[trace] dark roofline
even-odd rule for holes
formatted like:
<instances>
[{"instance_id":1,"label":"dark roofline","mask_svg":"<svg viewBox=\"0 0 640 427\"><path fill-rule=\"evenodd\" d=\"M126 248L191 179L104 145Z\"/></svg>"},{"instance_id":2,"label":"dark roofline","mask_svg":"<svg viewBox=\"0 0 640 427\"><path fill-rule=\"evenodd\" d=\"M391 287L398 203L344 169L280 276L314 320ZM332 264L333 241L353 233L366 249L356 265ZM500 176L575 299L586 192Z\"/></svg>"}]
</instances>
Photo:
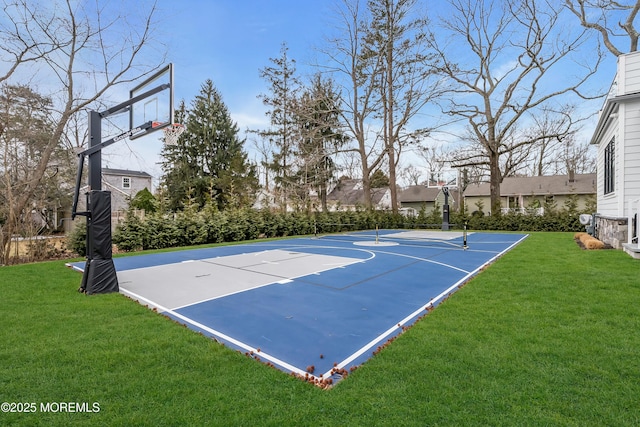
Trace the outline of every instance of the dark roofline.
<instances>
[{"instance_id":1,"label":"dark roofline","mask_svg":"<svg viewBox=\"0 0 640 427\"><path fill-rule=\"evenodd\" d=\"M598 144L603 134L611 115L619 104L624 102L640 98L640 92L632 93L609 98L605 102L605 104L601 111L597 124L589 144L592 145Z\"/></svg>"},{"instance_id":2,"label":"dark roofline","mask_svg":"<svg viewBox=\"0 0 640 427\"><path fill-rule=\"evenodd\" d=\"M142 171L136 171L121 169L102 168L102 173L106 175L121 176L134 176L148 178L152 178L152 176L146 172Z\"/></svg>"}]
</instances>

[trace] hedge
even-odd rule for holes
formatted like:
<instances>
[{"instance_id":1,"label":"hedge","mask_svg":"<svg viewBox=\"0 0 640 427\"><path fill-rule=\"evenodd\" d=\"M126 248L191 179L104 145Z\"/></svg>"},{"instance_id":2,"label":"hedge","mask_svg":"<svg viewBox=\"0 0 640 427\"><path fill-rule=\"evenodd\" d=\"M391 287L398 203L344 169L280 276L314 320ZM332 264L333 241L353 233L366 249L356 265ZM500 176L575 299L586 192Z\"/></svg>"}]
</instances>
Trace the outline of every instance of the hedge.
<instances>
[{"instance_id":1,"label":"hedge","mask_svg":"<svg viewBox=\"0 0 640 427\"><path fill-rule=\"evenodd\" d=\"M417 216L405 216L384 211L343 211L324 213L283 213L245 208L223 211L206 208L200 211L188 210L176 213L150 213L143 220L132 214L114 230L113 241L121 251L168 248L212 243L231 242L267 238L332 233L376 229L441 229L441 214L435 210L427 214L423 209ZM469 230L524 231L556 231L579 232L584 230L575 212L560 211L540 216L517 214L508 214L497 216L466 215L458 213L451 213L450 224L452 229L461 229L466 225ZM84 227L77 227L68 243L77 254L85 255Z\"/></svg>"}]
</instances>

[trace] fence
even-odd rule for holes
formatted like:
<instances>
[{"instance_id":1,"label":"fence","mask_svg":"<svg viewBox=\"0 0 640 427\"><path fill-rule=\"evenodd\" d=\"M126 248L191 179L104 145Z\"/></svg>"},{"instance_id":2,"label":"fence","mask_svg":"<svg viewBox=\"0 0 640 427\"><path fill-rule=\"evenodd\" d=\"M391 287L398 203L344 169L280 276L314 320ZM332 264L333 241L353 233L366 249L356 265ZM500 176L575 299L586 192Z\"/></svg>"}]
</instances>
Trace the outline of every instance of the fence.
<instances>
[{"instance_id":1,"label":"fence","mask_svg":"<svg viewBox=\"0 0 640 427\"><path fill-rule=\"evenodd\" d=\"M66 240L65 236L34 236L30 237L16 237L12 238L10 252L8 258L9 263L28 262L44 260L53 258L56 252L61 253L66 252Z\"/></svg>"},{"instance_id":2,"label":"fence","mask_svg":"<svg viewBox=\"0 0 640 427\"><path fill-rule=\"evenodd\" d=\"M521 207L517 208L501 208L502 215L503 214L516 213L526 215L540 215L538 216L544 215L544 207L535 208L529 207Z\"/></svg>"}]
</instances>

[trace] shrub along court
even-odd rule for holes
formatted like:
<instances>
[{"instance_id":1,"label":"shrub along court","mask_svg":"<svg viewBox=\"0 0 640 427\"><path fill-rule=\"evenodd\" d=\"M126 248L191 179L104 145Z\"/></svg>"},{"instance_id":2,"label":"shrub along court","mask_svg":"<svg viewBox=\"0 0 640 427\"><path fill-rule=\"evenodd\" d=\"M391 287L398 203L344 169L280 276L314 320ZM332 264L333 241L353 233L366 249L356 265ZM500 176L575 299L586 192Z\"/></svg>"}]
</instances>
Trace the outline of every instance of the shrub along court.
<instances>
[{"instance_id":1,"label":"shrub along court","mask_svg":"<svg viewBox=\"0 0 640 427\"><path fill-rule=\"evenodd\" d=\"M442 220L441 212L435 209L428 213L423 209L417 216L406 216L385 211L358 210L323 213L285 213L245 208L220 211L209 205L201 209L189 209L175 213L164 213L156 212L148 214L142 219L132 213L115 229L113 240L119 250L126 251L156 249L225 242L235 242L254 239L341 232L372 229L396 229L441 228ZM486 216L452 213L450 218L451 228L461 229L466 225L471 230L522 231L561 231L574 232L583 231L584 227L579 222L577 212L563 210L539 216L512 213L498 216ZM78 253L84 255L85 231L83 226L78 226L70 237L70 247Z\"/></svg>"}]
</instances>

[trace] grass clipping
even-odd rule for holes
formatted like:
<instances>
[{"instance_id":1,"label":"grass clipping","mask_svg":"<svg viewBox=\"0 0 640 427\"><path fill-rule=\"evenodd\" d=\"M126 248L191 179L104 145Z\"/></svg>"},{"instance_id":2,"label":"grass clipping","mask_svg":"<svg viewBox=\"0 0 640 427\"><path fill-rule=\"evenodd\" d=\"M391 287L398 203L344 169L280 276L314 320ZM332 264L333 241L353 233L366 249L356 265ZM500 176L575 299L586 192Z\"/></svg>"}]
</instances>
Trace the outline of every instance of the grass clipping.
<instances>
[{"instance_id":1,"label":"grass clipping","mask_svg":"<svg viewBox=\"0 0 640 427\"><path fill-rule=\"evenodd\" d=\"M574 238L580 245L586 249L590 250L599 249L605 249L605 244L601 241L585 232L575 233Z\"/></svg>"}]
</instances>

